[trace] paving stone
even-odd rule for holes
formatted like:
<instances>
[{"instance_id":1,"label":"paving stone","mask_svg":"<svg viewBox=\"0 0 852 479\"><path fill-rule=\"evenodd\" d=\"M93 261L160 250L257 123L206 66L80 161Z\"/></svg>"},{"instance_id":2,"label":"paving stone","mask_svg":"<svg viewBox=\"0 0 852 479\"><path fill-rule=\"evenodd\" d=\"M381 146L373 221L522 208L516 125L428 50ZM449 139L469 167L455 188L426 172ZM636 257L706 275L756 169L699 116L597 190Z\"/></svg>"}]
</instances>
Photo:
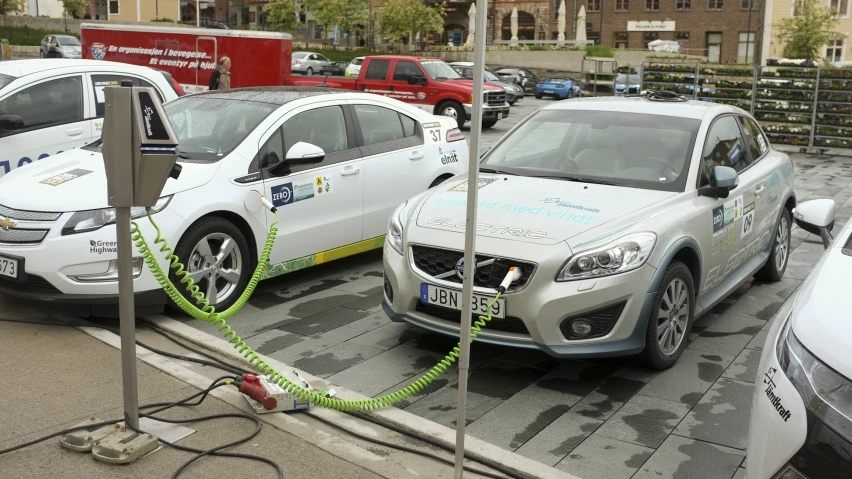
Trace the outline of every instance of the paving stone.
<instances>
[{"instance_id":1,"label":"paving stone","mask_svg":"<svg viewBox=\"0 0 852 479\"><path fill-rule=\"evenodd\" d=\"M733 360L735 356L713 354L691 349L686 349L675 365L669 369L658 373L651 381L640 390L638 394L666 399L692 405L698 402L704 394L721 375L725 369Z\"/></svg>"},{"instance_id":2,"label":"paving stone","mask_svg":"<svg viewBox=\"0 0 852 479\"><path fill-rule=\"evenodd\" d=\"M785 300L781 298L774 298L753 294L740 297L726 312L751 317L762 320L770 320Z\"/></svg>"},{"instance_id":3,"label":"paving stone","mask_svg":"<svg viewBox=\"0 0 852 479\"><path fill-rule=\"evenodd\" d=\"M741 468L738 468L732 479L746 479L746 469L743 467L739 467Z\"/></svg>"},{"instance_id":4,"label":"paving stone","mask_svg":"<svg viewBox=\"0 0 852 479\"><path fill-rule=\"evenodd\" d=\"M248 303L256 308L263 309L294 303L306 298L313 297L339 295L340 291L333 291L334 288L345 283L346 281L330 279L325 279L321 280L302 284L294 281L287 281L287 286L280 289L271 288L263 283L260 284L268 287L262 287L260 291L255 291Z\"/></svg>"},{"instance_id":5,"label":"paving stone","mask_svg":"<svg viewBox=\"0 0 852 479\"><path fill-rule=\"evenodd\" d=\"M800 285L802 281L789 278L782 278L779 282L765 283L755 281L749 291L749 296L753 296L770 297L786 301Z\"/></svg>"},{"instance_id":6,"label":"paving stone","mask_svg":"<svg viewBox=\"0 0 852 479\"><path fill-rule=\"evenodd\" d=\"M348 324L343 327L350 328L354 328L366 332L373 330L384 325L392 323L392 322L384 312L377 312L354 322Z\"/></svg>"},{"instance_id":7,"label":"paving stone","mask_svg":"<svg viewBox=\"0 0 852 479\"><path fill-rule=\"evenodd\" d=\"M455 427L457 420L457 402L458 394L457 383L443 388L423 399L406 408L406 411L448 427ZM466 423L469 424L502 402L501 399L473 392L469 392L467 396L466 417Z\"/></svg>"},{"instance_id":8,"label":"paving stone","mask_svg":"<svg viewBox=\"0 0 852 479\"><path fill-rule=\"evenodd\" d=\"M381 289L383 286L383 275L380 268L377 276L372 274L364 276L362 272L360 277L352 281L346 281L334 288L334 289L351 293L364 293L377 288Z\"/></svg>"},{"instance_id":9,"label":"paving stone","mask_svg":"<svg viewBox=\"0 0 852 479\"><path fill-rule=\"evenodd\" d=\"M349 340L348 343L360 344L384 350L390 349L417 337L423 334L423 330L415 327L407 323L395 323L391 322L378 328Z\"/></svg>"},{"instance_id":10,"label":"paving stone","mask_svg":"<svg viewBox=\"0 0 852 479\"><path fill-rule=\"evenodd\" d=\"M308 339L304 336L279 330L270 330L245 339L245 342L259 353L266 355L298 344Z\"/></svg>"},{"instance_id":11,"label":"paving stone","mask_svg":"<svg viewBox=\"0 0 852 479\"><path fill-rule=\"evenodd\" d=\"M277 351L266 353L269 357L288 364L292 364L300 359L314 354L335 346L363 333L363 331L347 327L341 327L328 332L309 337L299 336L304 338L303 341L289 345L282 345L283 347Z\"/></svg>"},{"instance_id":12,"label":"paving stone","mask_svg":"<svg viewBox=\"0 0 852 479\"><path fill-rule=\"evenodd\" d=\"M322 312L301 320L288 323L278 329L306 336L311 336L329 331L351 323L368 316L368 313L347 308L338 307Z\"/></svg>"},{"instance_id":13,"label":"paving stone","mask_svg":"<svg viewBox=\"0 0 852 479\"><path fill-rule=\"evenodd\" d=\"M679 479L730 479L736 472L745 454L743 451L678 436L672 435L662 444L631 479L658 479L662 478Z\"/></svg>"},{"instance_id":14,"label":"paving stone","mask_svg":"<svg viewBox=\"0 0 852 479\"><path fill-rule=\"evenodd\" d=\"M302 370L319 377L326 377L351 367L382 352L380 349L358 344L353 344L345 342L310 356L305 357L295 362L293 366L298 369Z\"/></svg>"},{"instance_id":15,"label":"paving stone","mask_svg":"<svg viewBox=\"0 0 852 479\"><path fill-rule=\"evenodd\" d=\"M761 329L765 325L765 321L760 320L750 317L737 315L732 313L725 313L695 339L687 348L717 354L736 356Z\"/></svg>"},{"instance_id":16,"label":"paving stone","mask_svg":"<svg viewBox=\"0 0 852 479\"><path fill-rule=\"evenodd\" d=\"M383 288L379 286L377 286L378 291L366 293L364 297L344 304L341 306L348 308L364 311L368 311L372 313L382 311L381 303L384 297Z\"/></svg>"},{"instance_id":17,"label":"paving stone","mask_svg":"<svg viewBox=\"0 0 852 479\"><path fill-rule=\"evenodd\" d=\"M652 448L658 447L690 410L690 406L679 402L645 396L636 395L621 408L594 433L603 436Z\"/></svg>"},{"instance_id":18,"label":"paving stone","mask_svg":"<svg viewBox=\"0 0 852 479\"><path fill-rule=\"evenodd\" d=\"M605 420L609 418L644 386L646 382L636 379L612 376L606 379L603 383L574 406L570 412L594 419Z\"/></svg>"},{"instance_id":19,"label":"paving stone","mask_svg":"<svg viewBox=\"0 0 852 479\"><path fill-rule=\"evenodd\" d=\"M515 452L523 456L543 463L550 466L554 466L579 445L601 425L603 421L588 418L568 412L564 414L551 423L519 448Z\"/></svg>"},{"instance_id":20,"label":"paving stone","mask_svg":"<svg viewBox=\"0 0 852 479\"><path fill-rule=\"evenodd\" d=\"M743 350L730 366L726 369L722 376L728 378L751 383L755 383L761 355L762 351L747 348Z\"/></svg>"},{"instance_id":21,"label":"paving stone","mask_svg":"<svg viewBox=\"0 0 852 479\"><path fill-rule=\"evenodd\" d=\"M725 378L721 378L688 414L676 429L675 434L743 450L746 448L747 443L754 384Z\"/></svg>"},{"instance_id":22,"label":"paving stone","mask_svg":"<svg viewBox=\"0 0 852 479\"><path fill-rule=\"evenodd\" d=\"M416 393L401 401L396 403L395 407L404 409L422 399L431 395L445 387L456 382L458 378L458 368L452 367L442 374L428 385ZM430 370L427 368L419 372L411 377L392 386L381 392L376 394L376 398L393 393L402 389L408 386L414 381Z\"/></svg>"},{"instance_id":23,"label":"paving stone","mask_svg":"<svg viewBox=\"0 0 852 479\"><path fill-rule=\"evenodd\" d=\"M556 468L567 472L583 479L628 479L641 467L654 451L648 448L593 434L556 465Z\"/></svg>"},{"instance_id":24,"label":"paving stone","mask_svg":"<svg viewBox=\"0 0 852 479\"><path fill-rule=\"evenodd\" d=\"M820 259L821 254L805 253L797 253L799 247L790 254L788 259L788 263L783 277L795 279L804 280L813 269L814 264Z\"/></svg>"}]
</instances>

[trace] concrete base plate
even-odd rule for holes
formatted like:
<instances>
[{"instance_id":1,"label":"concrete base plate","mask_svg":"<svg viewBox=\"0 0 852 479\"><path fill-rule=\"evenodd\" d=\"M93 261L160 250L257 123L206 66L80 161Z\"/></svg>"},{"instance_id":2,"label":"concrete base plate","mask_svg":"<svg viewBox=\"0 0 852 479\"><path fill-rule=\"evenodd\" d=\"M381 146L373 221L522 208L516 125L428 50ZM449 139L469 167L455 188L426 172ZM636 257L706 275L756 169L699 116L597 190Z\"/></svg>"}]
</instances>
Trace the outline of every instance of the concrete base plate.
<instances>
[{"instance_id":1,"label":"concrete base plate","mask_svg":"<svg viewBox=\"0 0 852 479\"><path fill-rule=\"evenodd\" d=\"M68 449L80 452L87 452L91 451L93 443L102 439L113 433L122 429L121 424L115 424L97 427L95 426L66 434L59 437L60 445ZM104 422L102 418L92 417L90 419L74 426L72 428L80 427Z\"/></svg>"},{"instance_id":2,"label":"concrete base plate","mask_svg":"<svg viewBox=\"0 0 852 479\"><path fill-rule=\"evenodd\" d=\"M158 439L154 436L145 433L139 434L132 430L123 428L98 441L95 441L92 447L92 453L95 459L103 462L115 464L128 464L133 462L156 449L159 445Z\"/></svg>"}]
</instances>

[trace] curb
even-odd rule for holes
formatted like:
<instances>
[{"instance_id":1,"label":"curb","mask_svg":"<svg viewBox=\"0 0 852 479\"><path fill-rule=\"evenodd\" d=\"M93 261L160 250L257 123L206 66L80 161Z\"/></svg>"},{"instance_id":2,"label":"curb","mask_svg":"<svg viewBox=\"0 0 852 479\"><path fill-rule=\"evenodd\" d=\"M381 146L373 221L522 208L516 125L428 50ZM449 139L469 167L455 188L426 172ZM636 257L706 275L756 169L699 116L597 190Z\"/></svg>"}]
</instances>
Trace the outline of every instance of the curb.
<instances>
[{"instance_id":1,"label":"curb","mask_svg":"<svg viewBox=\"0 0 852 479\"><path fill-rule=\"evenodd\" d=\"M580 479L580 478L486 442L466 434L465 439L465 447L468 457L485 465L498 464L511 471L519 477L549 479ZM432 443L454 448L456 434L455 430L399 409L391 407L361 413L381 422L403 429L411 435ZM144 318L155 323L162 328L191 342L215 351L228 357L236 359L245 364L245 358L234 349L232 344L160 314ZM336 391L336 397L351 400L361 400L370 398L357 392L331 384L306 372L297 370L300 375L305 378L315 387L323 385ZM343 425L348 416L320 408L310 408L310 413ZM279 361L264 356L264 361L277 370L296 369Z\"/></svg>"}]
</instances>

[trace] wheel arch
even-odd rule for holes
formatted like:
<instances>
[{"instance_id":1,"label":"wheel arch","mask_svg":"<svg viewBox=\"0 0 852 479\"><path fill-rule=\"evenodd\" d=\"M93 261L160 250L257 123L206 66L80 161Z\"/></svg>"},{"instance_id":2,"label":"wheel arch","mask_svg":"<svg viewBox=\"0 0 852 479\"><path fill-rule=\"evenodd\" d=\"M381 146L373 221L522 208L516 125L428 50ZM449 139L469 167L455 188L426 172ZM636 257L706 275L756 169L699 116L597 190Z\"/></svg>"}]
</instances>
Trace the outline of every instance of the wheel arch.
<instances>
[{"instance_id":1,"label":"wheel arch","mask_svg":"<svg viewBox=\"0 0 852 479\"><path fill-rule=\"evenodd\" d=\"M449 173L443 173L435 178L432 183L431 183L429 188L431 188L437 186L442 183L456 175Z\"/></svg>"},{"instance_id":2,"label":"wheel arch","mask_svg":"<svg viewBox=\"0 0 852 479\"><path fill-rule=\"evenodd\" d=\"M656 293L665 275L666 270L671 263L675 261L683 262L690 270L693 279L694 291L701 291L700 286L702 274L702 265L699 245L692 237L682 237L671 244L664 254L653 277L648 290L649 293Z\"/></svg>"},{"instance_id":3,"label":"wheel arch","mask_svg":"<svg viewBox=\"0 0 852 479\"><path fill-rule=\"evenodd\" d=\"M243 217L233 212L224 210L215 210L207 213L195 219L187 228L187 230L193 225L204 219L214 217L223 219L230 222L236 226L246 237L247 242L249 246L252 264L256 264L259 258L257 241L254 233L251 227ZM180 235L183 236L186 232L186 230Z\"/></svg>"}]
</instances>

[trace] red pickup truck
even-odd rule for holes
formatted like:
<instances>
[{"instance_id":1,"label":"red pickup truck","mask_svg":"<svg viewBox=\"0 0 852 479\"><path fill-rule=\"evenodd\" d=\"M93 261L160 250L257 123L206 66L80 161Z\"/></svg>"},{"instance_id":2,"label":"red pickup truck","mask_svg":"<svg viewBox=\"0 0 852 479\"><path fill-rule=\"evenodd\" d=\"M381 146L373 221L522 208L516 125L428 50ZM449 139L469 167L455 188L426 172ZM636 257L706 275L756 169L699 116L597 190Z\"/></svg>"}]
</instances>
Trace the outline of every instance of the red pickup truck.
<instances>
[{"instance_id":1,"label":"red pickup truck","mask_svg":"<svg viewBox=\"0 0 852 479\"><path fill-rule=\"evenodd\" d=\"M460 127L471 118L473 82L464 78L442 60L429 57L395 56L369 56L364 59L358 78L339 77L291 76L285 77L284 84L291 86L321 86L359 91L387 96L416 106L431 113L455 118ZM483 127L488 128L496 124L499 119L508 117L509 109L505 89L486 83L484 87L483 120Z\"/></svg>"}]
</instances>

